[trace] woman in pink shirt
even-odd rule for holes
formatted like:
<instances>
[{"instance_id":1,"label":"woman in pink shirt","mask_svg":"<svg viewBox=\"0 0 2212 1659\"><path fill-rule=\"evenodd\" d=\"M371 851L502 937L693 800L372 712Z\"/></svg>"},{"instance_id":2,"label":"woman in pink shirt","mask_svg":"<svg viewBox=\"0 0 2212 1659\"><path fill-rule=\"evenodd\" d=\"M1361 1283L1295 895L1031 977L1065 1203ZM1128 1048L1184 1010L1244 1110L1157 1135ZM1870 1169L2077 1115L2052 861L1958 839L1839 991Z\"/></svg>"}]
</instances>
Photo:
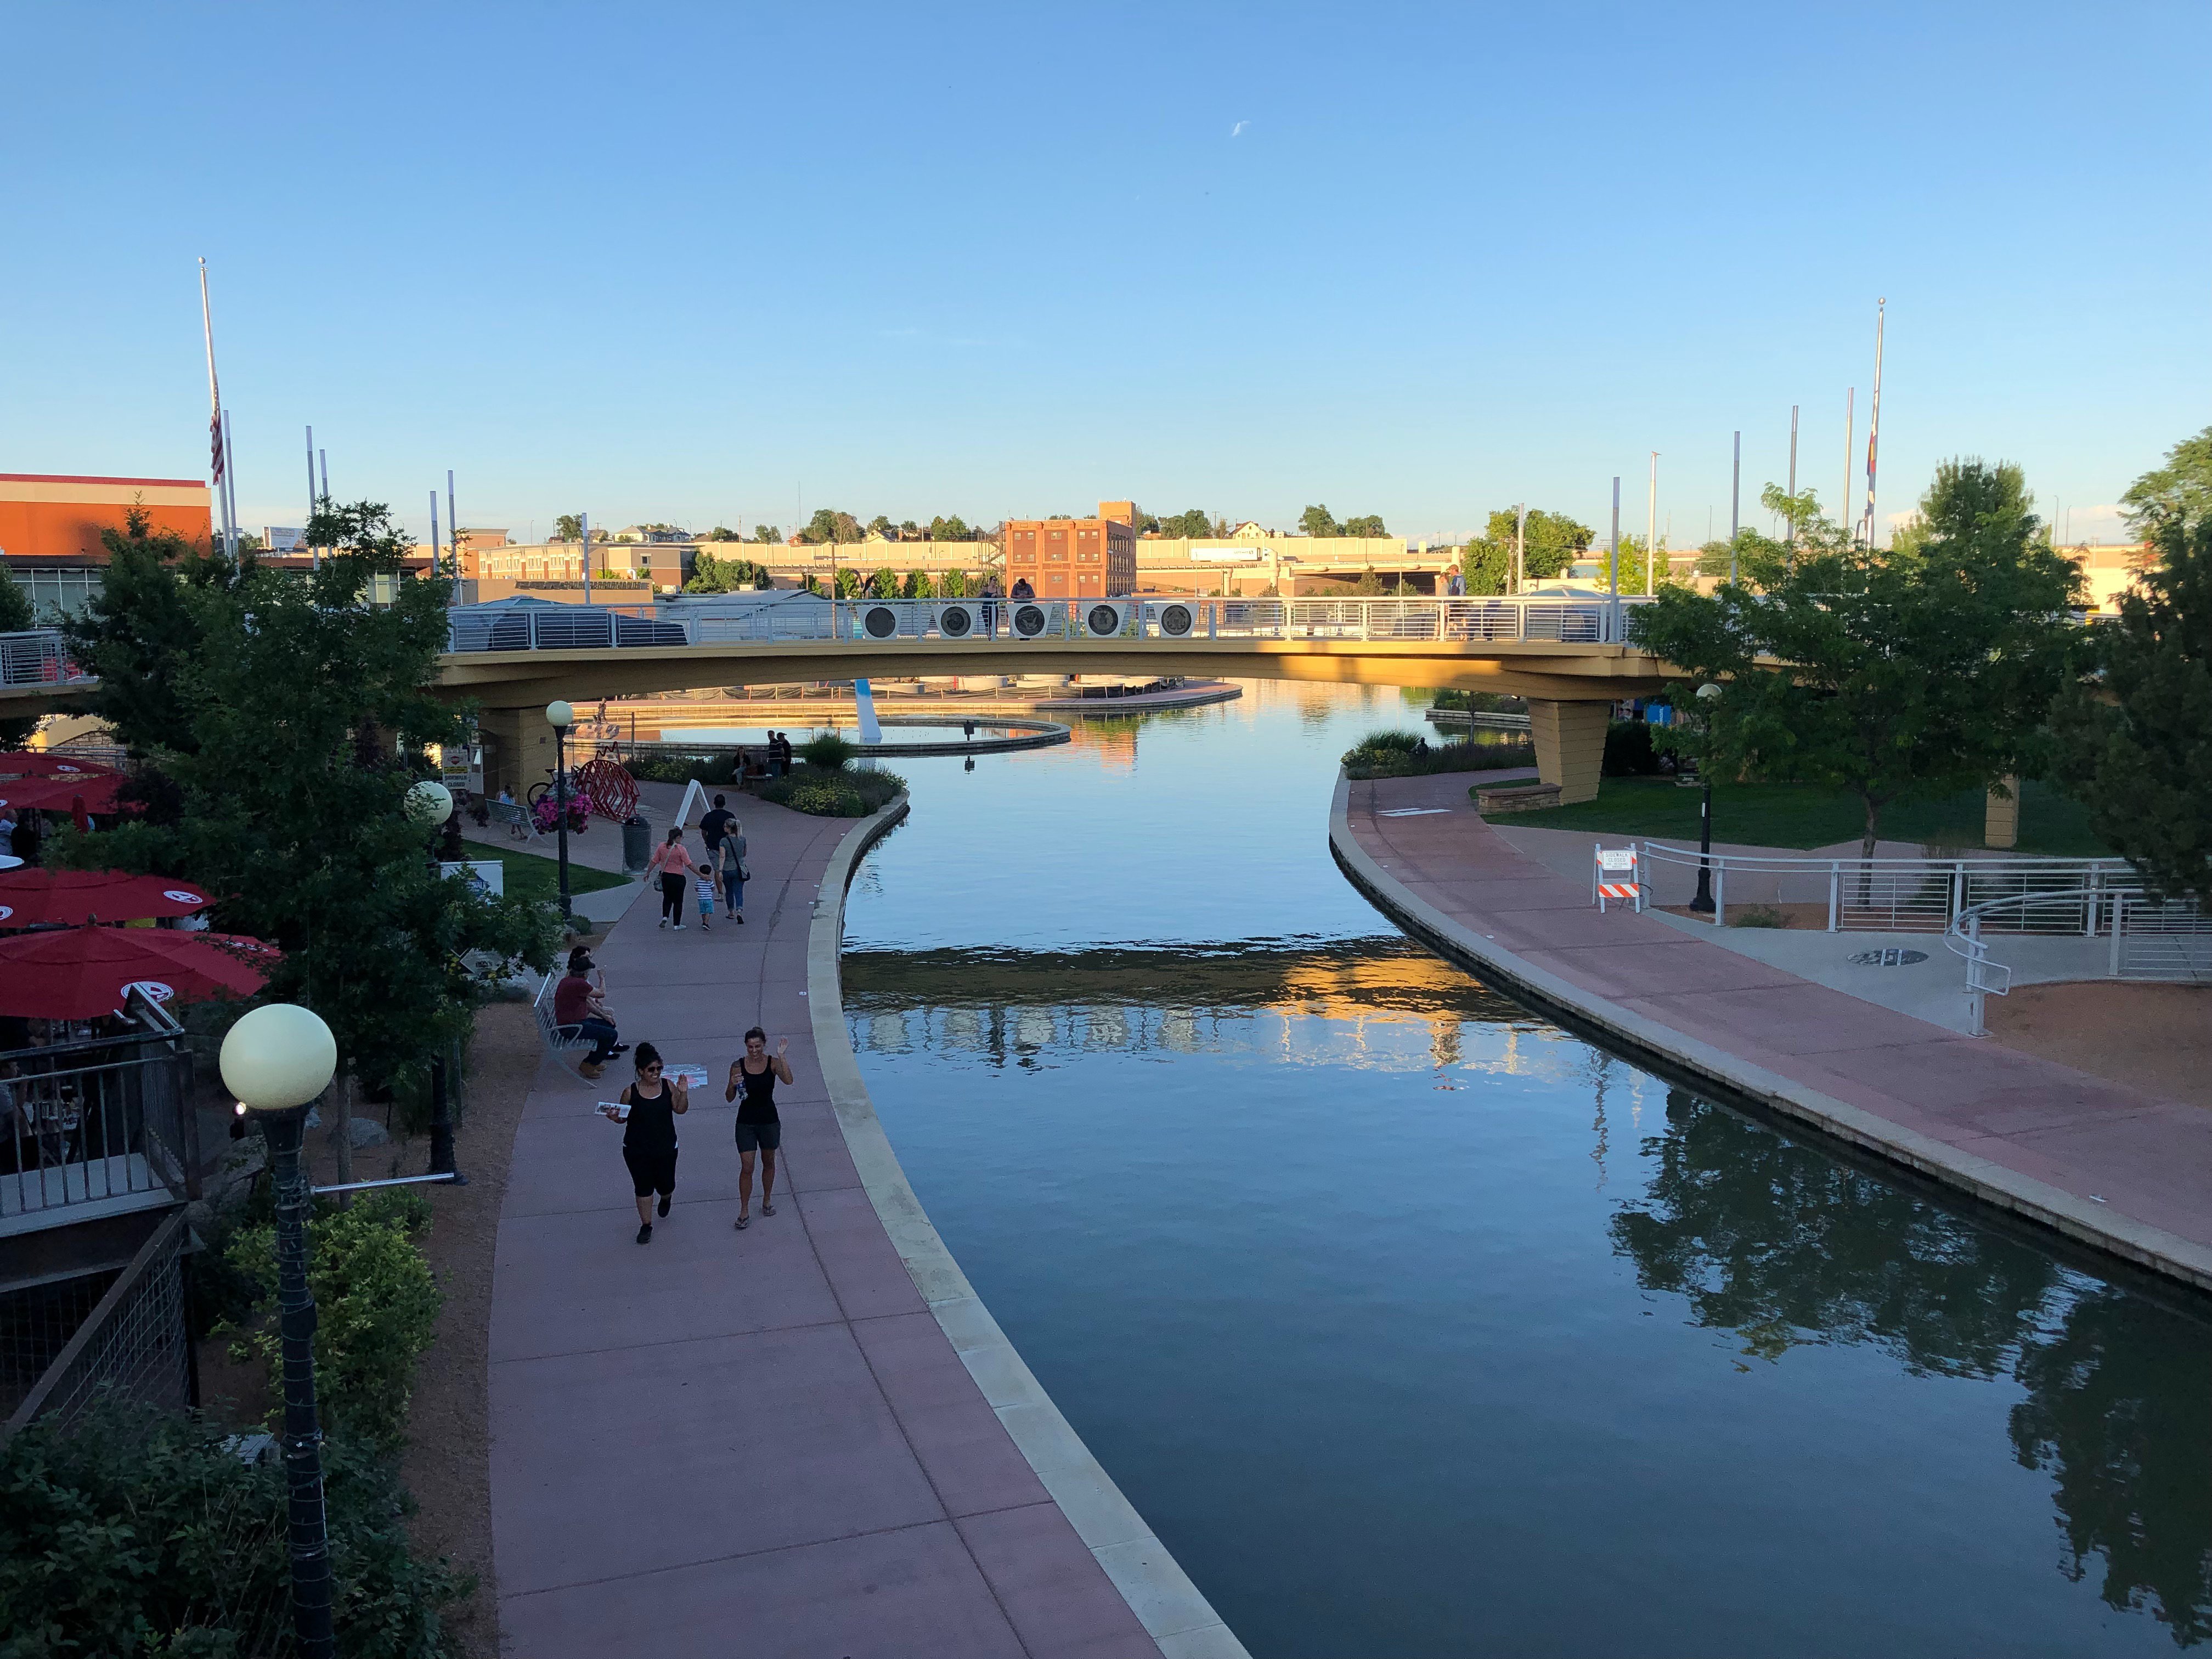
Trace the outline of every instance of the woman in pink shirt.
<instances>
[{"instance_id":1,"label":"woman in pink shirt","mask_svg":"<svg viewBox=\"0 0 2212 1659\"><path fill-rule=\"evenodd\" d=\"M666 929L672 922L677 932L684 929L683 914L688 883L695 869L701 874L706 874L705 866L696 866L682 843L682 825L671 826L664 843L653 852L647 866L647 877L658 876L663 907L659 927Z\"/></svg>"}]
</instances>

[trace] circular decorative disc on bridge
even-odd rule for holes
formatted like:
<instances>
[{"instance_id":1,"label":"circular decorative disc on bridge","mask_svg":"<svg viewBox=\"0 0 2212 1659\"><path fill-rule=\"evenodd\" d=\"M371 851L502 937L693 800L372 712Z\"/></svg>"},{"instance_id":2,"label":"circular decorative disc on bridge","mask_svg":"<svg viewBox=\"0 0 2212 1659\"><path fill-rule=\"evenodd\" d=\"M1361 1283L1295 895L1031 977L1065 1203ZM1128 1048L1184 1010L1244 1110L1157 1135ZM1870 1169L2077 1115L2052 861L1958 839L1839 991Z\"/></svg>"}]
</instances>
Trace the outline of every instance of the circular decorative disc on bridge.
<instances>
[{"instance_id":1,"label":"circular decorative disc on bridge","mask_svg":"<svg viewBox=\"0 0 2212 1659\"><path fill-rule=\"evenodd\" d=\"M1911 965L1928 960L1928 953L1922 951L1895 947L1863 951L1851 955L1848 959L1853 965L1885 966Z\"/></svg>"},{"instance_id":2,"label":"circular decorative disc on bridge","mask_svg":"<svg viewBox=\"0 0 2212 1659\"><path fill-rule=\"evenodd\" d=\"M898 622L896 613L886 605L875 605L863 612L863 624L866 630L872 637L878 639L890 638L897 632Z\"/></svg>"},{"instance_id":3,"label":"circular decorative disc on bridge","mask_svg":"<svg viewBox=\"0 0 2212 1659\"><path fill-rule=\"evenodd\" d=\"M939 614L939 627L940 633L948 637L956 638L964 637L971 632L975 624L972 614L965 605L953 605L943 608Z\"/></svg>"},{"instance_id":4,"label":"circular decorative disc on bridge","mask_svg":"<svg viewBox=\"0 0 2212 1659\"><path fill-rule=\"evenodd\" d=\"M1119 608L1110 605L1102 604L1092 606L1086 614L1086 624L1091 635L1100 637L1109 637L1119 634L1121 625L1121 617Z\"/></svg>"},{"instance_id":5,"label":"circular decorative disc on bridge","mask_svg":"<svg viewBox=\"0 0 2212 1659\"><path fill-rule=\"evenodd\" d=\"M1047 615L1039 605L1026 603L1016 606L1012 611L1012 621L1014 631L1022 637L1033 639L1042 634L1047 627Z\"/></svg>"},{"instance_id":6,"label":"circular decorative disc on bridge","mask_svg":"<svg viewBox=\"0 0 2212 1659\"><path fill-rule=\"evenodd\" d=\"M1166 606L1160 611L1158 620L1161 631L1170 637L1182 638L1188 636L1194 628L1194 617L1189 607L1180 604L1173 604Z\"/></svg>"}]
</instances>

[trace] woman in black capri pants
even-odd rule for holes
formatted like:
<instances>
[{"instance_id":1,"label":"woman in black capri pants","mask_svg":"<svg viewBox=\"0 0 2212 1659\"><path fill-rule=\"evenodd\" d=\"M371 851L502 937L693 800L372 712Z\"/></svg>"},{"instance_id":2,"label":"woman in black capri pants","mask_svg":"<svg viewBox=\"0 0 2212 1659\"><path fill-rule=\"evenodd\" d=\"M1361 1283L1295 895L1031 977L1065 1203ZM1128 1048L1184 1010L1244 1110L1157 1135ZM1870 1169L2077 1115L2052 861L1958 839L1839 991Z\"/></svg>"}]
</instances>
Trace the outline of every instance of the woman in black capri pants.
<instances>
[{"instance_id":1,"label":"woman in black capri pants","mask_svg":"<svg viewBox=\"0 0 2212 1659\"><path fill-rule=\"evenodd\" d=\"M653 1044L641 1042L635 1050L635 1081L623 1090L618 1100L629 1109L624 1121L623 1159L631 1174L640 1224L635 1241L641 1245L652 1241L653 1194L659 1194L658 1214L665 1218L670 1213L678 1147L674 1117L688 1111L688 1091L684 1083L664 1081L662 1059Z\"/></svg>"}]
</instances>

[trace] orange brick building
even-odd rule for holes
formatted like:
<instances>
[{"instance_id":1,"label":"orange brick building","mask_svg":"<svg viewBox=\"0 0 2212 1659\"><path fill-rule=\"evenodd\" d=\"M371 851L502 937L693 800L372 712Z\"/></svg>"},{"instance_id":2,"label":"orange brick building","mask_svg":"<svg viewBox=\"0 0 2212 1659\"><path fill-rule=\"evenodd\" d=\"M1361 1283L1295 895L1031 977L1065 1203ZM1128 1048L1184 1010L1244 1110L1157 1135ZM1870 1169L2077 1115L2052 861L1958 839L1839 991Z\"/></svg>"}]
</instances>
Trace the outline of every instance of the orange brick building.
<instances>
[{"instance_id":1,"label":"orange brick building","mask_svg":"<svg viewBox=\"0 0 2212 1659\"><path fill-rule=\"evenodd\" d=\"M1127 596L1136 587L1136 511L1133 502L1101 502L1099 517L1079 520L1008 520L1004 526L1005 580L1010 593L1017 582L1026 580L1037 598L1048 599Z\"/></svg>"},{"instance_id":2,"label":"orange brick building","mask_svg":"<svg viewBox=\"0 0 2212 1659\"><path fill-rule=\"evenodd\" d=\"M202 547L212 541L210 486L199 481L167 478L0 473L0 554L9 574L42 611L80 609L108 559L100 538L102 528L125 529L128 512L135 504L144 509L155 531L172 531Z\"/></svg>"}]
</instances>

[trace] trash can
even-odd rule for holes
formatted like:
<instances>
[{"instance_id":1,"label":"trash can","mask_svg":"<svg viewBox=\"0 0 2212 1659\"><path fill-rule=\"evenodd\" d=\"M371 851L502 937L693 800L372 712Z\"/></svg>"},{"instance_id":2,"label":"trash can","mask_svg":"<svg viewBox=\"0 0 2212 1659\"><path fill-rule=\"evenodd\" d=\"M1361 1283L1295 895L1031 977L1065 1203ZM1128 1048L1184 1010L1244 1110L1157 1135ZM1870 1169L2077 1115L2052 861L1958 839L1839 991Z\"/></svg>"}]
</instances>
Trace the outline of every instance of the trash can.
<instances>
[{"instance_id":1,"label":"trash can","mask_svg":"<svg viewBox=\"0 0 2212 1659\"><path fill-rule=\"evenodd\" d=\"M647 867L651 854L649 823L641 816L633 814L622 825L624 873L631 875L641 875Z\"/></svg>"}]
</instances>

